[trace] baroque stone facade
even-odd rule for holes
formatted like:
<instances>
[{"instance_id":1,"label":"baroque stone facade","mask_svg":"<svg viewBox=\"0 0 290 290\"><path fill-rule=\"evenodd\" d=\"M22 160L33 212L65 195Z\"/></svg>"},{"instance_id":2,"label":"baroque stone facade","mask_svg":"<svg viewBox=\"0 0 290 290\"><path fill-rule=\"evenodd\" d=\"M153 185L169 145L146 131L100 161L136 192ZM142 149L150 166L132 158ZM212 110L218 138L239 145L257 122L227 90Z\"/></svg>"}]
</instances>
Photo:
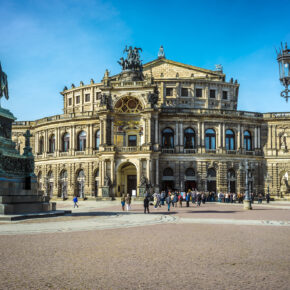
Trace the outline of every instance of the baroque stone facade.
<instances>
[{"instance_id":1,"label":"baroque stone facade","mask_svg":"<svg viewBox=\"0 0 290 290\"><path fill-rule=\"evenodd\" d=\"M174 188L182 191L192 188L208 191L218 191L245 192L245 167L241 166L247 160L249 167L248 172L249 190L254 193L264 193L268 187L272 195L278 196L290 194L288 179L290 172L290 113L264 113L237 111L239 84L231 78L228 82L220 67L215 71L200 68L168 60L162 56L144 65L143 70L136 75L128 70L123 70L120 74L112 76L106 71L100 84L92 81L86 86L82 81L78 87L74 85L63 90L64 114L48 117L34 121L15 122L13 126L13 140L17 144L19 151L23 151L23 132L29 129L32 134L33 153L35 157L35 173L38 178L39 188L53 197L70 197L76 194L82 197L98 197L119 196L124 193L141 196L145 190L158 191L168 188ZM266 181L264 176L269 175Z\"/></svg>"}]
</instances>

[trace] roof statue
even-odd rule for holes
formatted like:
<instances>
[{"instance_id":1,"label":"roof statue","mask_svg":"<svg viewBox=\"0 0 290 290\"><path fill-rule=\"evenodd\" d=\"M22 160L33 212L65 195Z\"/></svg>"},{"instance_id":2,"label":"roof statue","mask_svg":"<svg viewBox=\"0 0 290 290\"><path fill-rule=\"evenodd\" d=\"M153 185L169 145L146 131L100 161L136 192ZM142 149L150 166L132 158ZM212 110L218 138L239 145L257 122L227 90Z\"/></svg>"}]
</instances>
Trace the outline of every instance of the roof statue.
<instances>
[{"instance_id":1,"label":"roof statue","mask_svg":"<svg viewBox=\"0 0 290 290\"><path fill-rule=\"evenodd\" d=\"M139 51L142 51L142 49L140 48L129 46L129 48L126 46L123 52L123 53L127 53L127 57L125 60L122 56L118 62L122 67L123 70L142 71L142 63L140 59L140 56Z\"/></svg>"},{"instance_id":2,"label":"roof statue","mask_svg":"<svg viewBox=\"0 0 290 290\"><path fill-rule=\"evenodd\" d=\"M215 70L219 72L223 72L223 66L220 64L216 64L215 66Z\"/></svg>"},{"instance_id":3,"label":"roof statue","mask_svg":"<svg viewBox=\"0 0 290 290\"><path fill-rule=\"evenodd\" d=\"M0 64L0 101L1 99L4 95L7 100L9 99L8 87L8 83L7 74L2 71L1 61Z\"/></svg>"},{"instance_id":4,"label":"roof statue","mask_svg":"<svg viewBox=\"0 0 290 290\"><path fill-rule=\"evenodd\" d=\"M158 56L158 58L165 58L165 55L163 46L161 45L159 49Z\"/></svg>"}]
</instances>

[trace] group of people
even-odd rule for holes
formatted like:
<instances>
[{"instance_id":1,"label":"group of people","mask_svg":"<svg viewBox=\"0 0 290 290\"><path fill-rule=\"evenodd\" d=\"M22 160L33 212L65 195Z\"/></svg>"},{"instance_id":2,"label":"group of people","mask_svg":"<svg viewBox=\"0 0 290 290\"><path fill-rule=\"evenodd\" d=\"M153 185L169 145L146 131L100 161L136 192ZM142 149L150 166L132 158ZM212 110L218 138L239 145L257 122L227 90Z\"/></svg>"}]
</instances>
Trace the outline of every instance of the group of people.
<instances>
[{"instance_id":1,"label":"group of people","mask_svg":"<svg viewBox=\"0 0 290 290\"><path fill-rule=\"evenodd\" d=\"M234 203L238 202L239 203L243 203L243 201L245 198L245 194L241 193L225 193L219 192L217 195L217 200L218 202L229 203ZM257 199L259 204L261 204L264 198L264 197L261 193L257 195L253 194L255 193L250 193L250 197L252 204ZM265 196L266 202L269 203L270 201L270 195L268 192Z\"/></svg>"},{"instance_id":2,"label":"group of people","mask_svg":"<svg viewBox=\"0 0 290 290\"><path fill-rule=\"evenodd\" d=\"M178 207L176 206L182 207L183 205L183 201L187 202L186 203L186 207L190 207L190 201L200 207L201 203L205 204L206 200L206 196L204 192L199 192L195 190L193 191L189 190L187 193L178 191L169 191L167 192L163 191L160 193L154 193L153 196L153 205L155 209L162 206L167 205L167 209L169 212L171 207ZM144 201L144 213L149 213L149 210L150 198L149 194L145 194Z\"/></svg>"}]
</instances>

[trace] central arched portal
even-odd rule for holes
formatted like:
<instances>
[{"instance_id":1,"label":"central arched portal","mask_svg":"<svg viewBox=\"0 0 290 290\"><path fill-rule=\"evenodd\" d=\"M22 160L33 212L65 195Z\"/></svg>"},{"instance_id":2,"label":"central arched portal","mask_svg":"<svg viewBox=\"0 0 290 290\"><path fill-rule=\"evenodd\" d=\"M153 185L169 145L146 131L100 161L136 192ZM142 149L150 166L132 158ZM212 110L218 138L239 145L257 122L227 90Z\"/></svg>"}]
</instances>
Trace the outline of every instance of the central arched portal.
<instances>
[{"instance_id":1,"label":"central arched portal","mask_svg":"<svg viewBox=\"0 0 290 290\"><path fill-rule=\"evenodd\" d=\"M125 162L120 165L117 172L117 194L118 196L122 196L124 194L129 194L132 196L137 196L137 170L134 164L130 162Z\"/></svg>"}]
</instances>

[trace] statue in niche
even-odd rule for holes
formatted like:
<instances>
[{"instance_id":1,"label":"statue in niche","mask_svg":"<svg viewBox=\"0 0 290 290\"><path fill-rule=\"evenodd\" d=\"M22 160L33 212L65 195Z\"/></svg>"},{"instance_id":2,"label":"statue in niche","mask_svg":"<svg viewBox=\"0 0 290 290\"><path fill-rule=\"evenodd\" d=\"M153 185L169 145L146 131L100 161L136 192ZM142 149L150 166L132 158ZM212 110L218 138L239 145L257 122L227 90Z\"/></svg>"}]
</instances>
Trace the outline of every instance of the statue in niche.
<instances>
[{"instance_id":1,"label":"statue in niche","mask_svg":"<svg viewBox=\"0 0 290 290\"><path fill-rule=\"evenodd\" d=\"M140 179L140 186L147 186L147 180L145 176L144 175L143 173Z\"/></svg>"},{"instance_id":2,"label":"statue in niche","mask_svg":"<svg viewBox=\"0 0 290 290\"><path fill-rule=\"evenodd\" d=\"M285 151L287 151L287 136L285 132L281 137L280 141L281 139L281 149Z\"/></svg>"},{"instance_id":3,"label":"statue in niche","mask_svg":"<svg viewBox=\"0 0 290 290\"><path fill-rule=\"evenodd\" d=\"M111 185L111 181L109 176L106 175L104 178L104 186L110 187L109 186Z\"/></svg>"},{"instance_id":4,"label":"statue in niche","mask_svg":"<svg viewBox=\"0 0 290 290\"><path fill-rule=\"evenodd\" d=\"M3 71L2 70L1 61L0 64L0 102L3 95L8 101L9 97L8 88L8 83L7 74Z\"/></svg>"},{"instance_id":5,"label":"statue in niche","mask_svg":"<svg viewBox=\"0 0 290 290\"><path fill-rule=\"evenodd\" d=\"M280 191L280 197L284 197L282 196L287 195L290 190L290 187L288 183L288 172L287 172L282 176L281 180Z\"/></svg>"},{"instance_id":6,"label":"statue in niche","mask_svg":"<svg viewBox=\"0 0 290 290\"><path fill-rule=\"evenodd\" d=\"M110 107L110 96L105 94L101 94L100 99L100 106L106 106L108 110Z\"/></svg>"},{"instance_id":7,"label":"statue in niche","mask_svg":"<svg viewBox=\"0 0 290 290\"><path fill-rule=\"evenodd\" d=\"M151 106L153 106L157 104L159 96L159 93L157 87L155 87L153 93L149 93L147 98L149 103L151 103Z\"/></svg>"}]
</instances>

